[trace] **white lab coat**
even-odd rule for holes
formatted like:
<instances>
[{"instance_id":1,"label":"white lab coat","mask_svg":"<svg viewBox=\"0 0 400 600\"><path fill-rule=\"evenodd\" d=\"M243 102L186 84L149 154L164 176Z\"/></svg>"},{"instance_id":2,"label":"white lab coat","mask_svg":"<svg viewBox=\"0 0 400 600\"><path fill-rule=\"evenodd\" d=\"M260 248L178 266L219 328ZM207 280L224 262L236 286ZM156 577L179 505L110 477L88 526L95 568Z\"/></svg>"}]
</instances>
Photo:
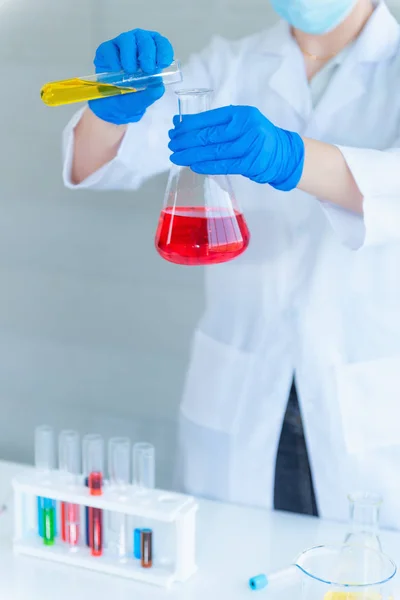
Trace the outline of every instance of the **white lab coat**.
<instances>
[{"instance_id":1,"label":"white lab coat","mask_svg":"<svg viewBox=\"0 0 400 600\"><path fill-rule=\"evenodd\" d=\"M318 106L313 109L301 54L284 22L269 31L233 43L217 37L203 53L192 57L185 69L185 87L212 87L215 91L214 105L247 104L256 106L277 125L339 146L364 196L364 217L358 216L297 191L282 193L240 177L233 178L236 195L246 216L252 237L249 249L236 261L206 269L207 308L195 333L181 411L181 480L186 491L218 499L272 508L275 458L291 381L295 373L320 514L328 518L346 518L348 491L360 488L382 493L385 499L384 524L400 527L400 28L384 3L380 3L360 38L351 49ZM146 178L169 168L168 133L177 103L171 92L149 110L141 122L130 126L116 158L77 187L69 182L74 127L81 114L77 113L64 133L64 179L68 187L107 189L137 189Z\"/></svg>"}]
</instances>

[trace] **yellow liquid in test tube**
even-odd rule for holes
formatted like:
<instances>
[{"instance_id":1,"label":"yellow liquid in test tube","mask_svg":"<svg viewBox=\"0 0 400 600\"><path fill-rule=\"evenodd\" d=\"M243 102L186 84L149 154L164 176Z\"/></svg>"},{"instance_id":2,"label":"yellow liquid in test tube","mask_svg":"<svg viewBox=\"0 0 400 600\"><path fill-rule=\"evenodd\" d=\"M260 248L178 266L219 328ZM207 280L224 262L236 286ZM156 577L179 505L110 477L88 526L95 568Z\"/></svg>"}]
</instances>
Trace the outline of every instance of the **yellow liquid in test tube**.
<instances>
[{"instance_id":1,"label":"yellow liquid in test tube","mask_svg":"<svg viewBox=\"0 0 400 600\"><path fill-rule=\"evenodd\" d=\"M324 600L382 600L382 595L377 592L368 591L366 590L365 592L361 591L355 592L347 591L349 592L343 591L338 592L332 591L325 593ZM392 596L389 600L393 600Z\"/></svg>"},{"instance_id":2,"label":"yellow liquid in test tube","mask_svg":"<svg viewBox=\"0 0 400 600\"><path fill-rule=\"evenodd\" d=\"M41 98L44 103L49 106L57 106L103 98L116 95L123 95L137 91L135 88L115 86L115 85L89 81L77 78L65 80L45 84L41 90Z\"/></svg>"}]
</instances>

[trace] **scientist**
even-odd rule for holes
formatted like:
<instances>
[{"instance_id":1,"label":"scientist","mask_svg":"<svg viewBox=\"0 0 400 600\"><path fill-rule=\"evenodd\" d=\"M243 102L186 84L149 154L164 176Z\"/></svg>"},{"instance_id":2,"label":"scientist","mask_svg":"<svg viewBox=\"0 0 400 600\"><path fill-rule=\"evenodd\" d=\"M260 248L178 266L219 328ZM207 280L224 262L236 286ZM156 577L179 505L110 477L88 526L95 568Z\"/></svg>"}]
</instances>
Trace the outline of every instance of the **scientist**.
<instances>
[{"instance_id":1,"label":"scientist","mask_svg":"<svg viewBox=\"0 0 400 600\"><path fill-rule=\"evenodd\" d=\"M181 409L180 481L186 491L221 500L269 508L288 508L336 519L347 517L346 494L357 487L384 495L384 524L400 527L400 27L383 1L359 0L270 0L282 20L271 30L233 42L217 37L202 53L192 56L184 70L184 86L214 89L214 110L178 121L175 94L157 87L136 94L93 101L74 117L64 133L64 179L69 188L136 189L148 178L169 168L170 160L203 174L233 174L234 189L253 236L248 250L236 261L206 269L207 306L195 333ZM97 71L141 68L148 72L171 63L174 54L170 43L157 33L134 29L100 45L94 58Z\"/></svg>"}]
</instances>

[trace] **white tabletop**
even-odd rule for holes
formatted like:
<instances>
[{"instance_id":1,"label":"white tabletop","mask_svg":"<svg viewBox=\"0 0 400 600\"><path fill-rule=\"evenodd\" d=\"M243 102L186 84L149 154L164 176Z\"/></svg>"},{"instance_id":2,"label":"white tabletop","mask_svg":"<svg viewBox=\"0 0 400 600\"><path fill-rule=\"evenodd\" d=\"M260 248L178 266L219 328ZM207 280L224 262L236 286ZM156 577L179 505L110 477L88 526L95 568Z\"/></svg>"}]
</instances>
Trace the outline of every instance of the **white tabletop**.
<instances>
[{"instance_id":1,"label":"white tabletop","mask_svg":"<svg viewBox=\"0 0 400 600\"><path fill-rule=\"evenodd\" d=\"M341 543L346 532L346 526L313 518L246 508L205 501L201 501L198 517L198 572L188 583L176 585L167 592L157 587L31 558L12 555L12 509L11 480L13 475L27 467L0 461L0 506L4 501L8 502L8 508L0 517L0 598L6 600L108 600L148 599L158 600L167 596L172 600L240 600L264 597L265 592L251 592L247 585L249 577L289 565L303 549L320 543ZM400 533L382 532L381 539L385 551L400 565Z\"/></svg>"}]
</instances>

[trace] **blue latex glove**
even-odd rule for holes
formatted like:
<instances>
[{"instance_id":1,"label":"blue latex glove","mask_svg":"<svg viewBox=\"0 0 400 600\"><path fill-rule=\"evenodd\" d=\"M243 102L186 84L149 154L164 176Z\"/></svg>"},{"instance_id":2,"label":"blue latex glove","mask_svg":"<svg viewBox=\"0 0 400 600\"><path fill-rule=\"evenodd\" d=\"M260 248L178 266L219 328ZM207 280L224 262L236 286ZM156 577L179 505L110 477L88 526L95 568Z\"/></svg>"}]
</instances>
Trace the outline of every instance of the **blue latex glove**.
<instances>
[{"instance_id":1,"label":"blue latex glove","mask_svg":"<svg viewBox=\"0 0 400 600\"><path fill-rule=\"evenodd\" d=\"M173 60L173 49L169 41L158 33L139 29L135 29L103 43L97 49L94 61L96 73L125 71L129 73L134 73L140 70L148 74L153 74L158 70L169 66ZM108 122L119 125L139 121L143 116L147 108L163 96L165 90L163 84L150 87L143 91L130 94L89 101L89 107L96 116Z\"/></svg>"},{"instance_id":2,"label":"blue latex glove","mask_svg":"<svg viewBox=\"0 0 400 600\"><path fill-rule=\"evenodd\" d=\"M174 164L190 167L194 171L201 174L216 175L222 174L229 175L239 174L259 183L267 183L278 190L289 191L297 186L302 176L305 150L302 138L297 134L276 127L256 108L248 106L229 106L193 115L185 115L181 123L178 116L174 117L174 128L169 132L170 140L169 147L173 153L170 158Z\"/></svg>"}]
</instances>

